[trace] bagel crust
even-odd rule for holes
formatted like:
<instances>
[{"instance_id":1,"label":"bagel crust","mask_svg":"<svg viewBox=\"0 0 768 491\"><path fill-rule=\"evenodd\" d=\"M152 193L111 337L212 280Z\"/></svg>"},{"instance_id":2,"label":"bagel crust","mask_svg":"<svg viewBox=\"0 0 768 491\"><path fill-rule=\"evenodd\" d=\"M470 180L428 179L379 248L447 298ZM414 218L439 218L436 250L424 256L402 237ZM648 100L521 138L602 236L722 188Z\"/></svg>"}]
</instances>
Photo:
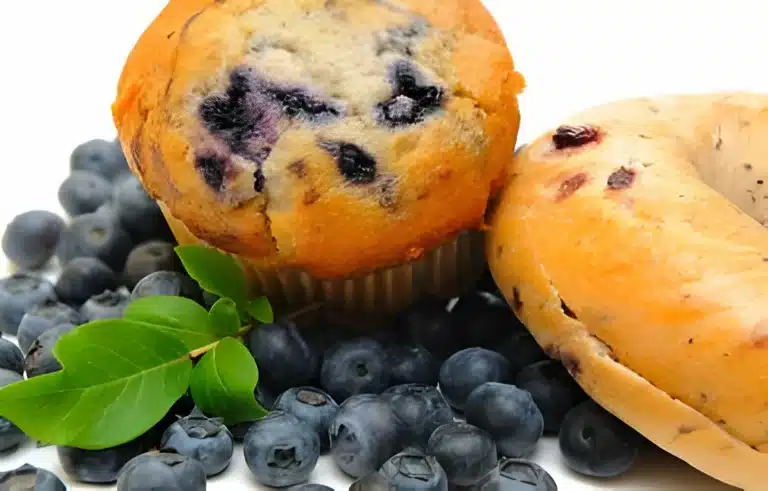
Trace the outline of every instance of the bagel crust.
<instances>
[{"instance_id":1,"label":"bagel crust","mask_svg":"<svg viewBox=\"0 0 768 491\"><path fill-rule=\"evenodd\" d=\"M498 27L480 0L171 0L138 41L125 65L112 111L130 165L154 199L197 238L264 268L299 269L324 280L353 276L413 260L467 230L481 228L489 199L505 181L505 163L513 153L519 122L517 95L524 86Z\"/></svg>"},{"instance_id":2,"label":"bagel crust","mask_svg":"<svg viewBox=\"0 0 768 491\"><path fill-rule=\"evenodd\" d=\"M493 276L513 309L549 354L559 359L593 399L660 447L716 479L749 491L768 488L768 335L768 232L764 227L768 213L768 95L730 93L625 100L587 110L537 139L518 154L510 171L510 181L491 212L486 252Z\"/></svg>"}]
</instances>

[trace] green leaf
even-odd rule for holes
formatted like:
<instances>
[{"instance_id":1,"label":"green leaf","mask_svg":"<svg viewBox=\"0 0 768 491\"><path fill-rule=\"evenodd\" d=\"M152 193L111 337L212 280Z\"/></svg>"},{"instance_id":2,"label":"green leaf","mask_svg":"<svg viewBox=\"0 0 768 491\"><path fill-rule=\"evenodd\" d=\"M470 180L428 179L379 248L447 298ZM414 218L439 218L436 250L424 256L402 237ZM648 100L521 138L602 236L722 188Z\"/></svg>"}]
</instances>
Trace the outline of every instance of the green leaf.
<instances>
[{"instance_id":1,"label":"green leaf","mask_svg":"<svg viewBox=\"0 0 768 491\"><path fill-rule=\"evenodd\" d=\"M190 299L174 296L151 296L139 299L129 304L124 313L124 318L150 325L154 329L163 331L184 342L189 351L195 350L210 345L219 339L209 321L209 315L205 308Z\"/></svg>"},{"instance_id":2,"label":"green leaf","mask_svg":"<svg viewBox=\"0 0 768 491\"><path fill-rule=\"evenodd\" d=\"M221 298L212 306L209 315L209 320L212 330L218 335L223 337L236 335L240 331L241 327L240 316L234 301L228 298Z\"/></svg>"},{"instance_id":3,"label":"green leaf","mask_svg":"<svg viewBox=\"0 0 768 491\"><path fill-rule=\"evenodd\" d=\"M258 419L268 413L255 398L255 389L258 382L258 369L254 359L244 345L232 338L225 338L219 344L200 359L192 373L190 389L194 402L205 414L222 418L226 424L235 424Z\"/></svg>"},{"instance_id":4,"label":"green leaf","mask_svg":"<svg viewBox=\"0 0 768 491\"><path fill-rule=\"evenodd\" d=\"M270 303L266 297L260 297L250 301L247 307L247 311L252 318L264 324L269 324L274 322L274 314Z\"/></svg>"},{"instance_id":5,"label":"green leaf","mask_svg":"<svg viewBox=\"0 0 768 491\"><path fill-rule=\"evenodd\" d=\"M26 380L0 389L0 416L7 418L32 438L56 445L72 446L85 449L99 449L110 448L132 440L143 434L159 421L188 388L193 366L185 343L167 332L152 325L120 319L91 322L63 335L52 351L63 367L62 371Z\"/></svg>"},{"instance_id":6,"label":"green leaf","mask_svg":"<svg viewBox=\"0 0 768 491\"><path fill-rule=\"evenodd\" d=\"M232 298L238 306L245 307L247 300L247 290L245 273L236 260L231 256L213 248L197 245L181 245L174 249L181 260L187 272L203 289L220 297Z\"/></svg>"}]
</instances>

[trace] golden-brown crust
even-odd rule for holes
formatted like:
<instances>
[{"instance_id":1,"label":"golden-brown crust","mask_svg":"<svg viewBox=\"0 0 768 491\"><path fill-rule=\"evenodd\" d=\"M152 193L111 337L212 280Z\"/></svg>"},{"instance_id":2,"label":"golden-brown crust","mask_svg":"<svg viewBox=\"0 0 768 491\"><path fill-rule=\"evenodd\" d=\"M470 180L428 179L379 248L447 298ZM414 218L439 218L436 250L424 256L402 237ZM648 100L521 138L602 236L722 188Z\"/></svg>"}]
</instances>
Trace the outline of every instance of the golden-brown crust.
<instances>
[{"instance_id":1,"label":"golden-brown crust","mask_svg":"<svg viewBox=\"0 0 768 491\"><path fill-rule=\"evenodd\" d=\"M407 261L435 247L463 230L481 226L489 197L500 187L505 177L504 164L513 152L520 119L516 97L524 86L497 26L479 0L465 1L408 0L381 2L294 0L285 3L274 0L171 0L138 41L124 68L113 109L115 123L130 164L152 196L157 199L199 239L264 266L298 268L322 278L355 275ZM264 16L279 15L282 22L300 22L295 12L327 10L329 4L341 30L364 39L422 13L432 27L413 55L415 62L440 79L451 96L441 114L411 128L392 131L360 118L319 129L286 127L262 167L266 178L266 192L254 193L246 183L250 171L238 176L231 195L212 190L195 167L195 153L208 137L195 118L200 99L225 90L229 74L236 67L254 63L254 35L275 36ZM316 147L319 134L364 142L380 161L382 174L369 188L348 186L340 179L332 156ZM367 91L386 96L383 75L380 85L349 87L352 100ZM338 62L340 47L334 54L322 53L331 64ZM306 36L327 35L329 28L319 34L308 30Z\"/></svg>"},{"instance_id":2,"label":"golden-brown crust","mask_svg":"<svg viewBox=\"0 0 768 491\"><path fill-rule=\"evenodd\" d=\"M569 120L558 150L552 130L524 149L514 161L510 182L493 212L487 250L492 273L510 303L541 345L565 361L578 382L598 402L661 447L717 479L748 490L764 489L768 474L768 383L767 322L768 316L768 233L761 225L768 216L768 195L761 187L768 179L768 144L762 136L768 129L768 96L745 94L717 94L622 101L585 111Z\"/></svg>"}]
</instances>

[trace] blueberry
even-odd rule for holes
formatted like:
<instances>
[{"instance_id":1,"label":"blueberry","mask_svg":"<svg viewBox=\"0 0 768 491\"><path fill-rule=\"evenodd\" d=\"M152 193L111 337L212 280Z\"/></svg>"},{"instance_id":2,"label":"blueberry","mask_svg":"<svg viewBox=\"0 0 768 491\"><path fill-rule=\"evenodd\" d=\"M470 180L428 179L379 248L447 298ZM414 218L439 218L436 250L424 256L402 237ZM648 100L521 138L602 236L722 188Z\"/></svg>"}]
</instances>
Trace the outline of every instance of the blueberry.
<instances>
[{"instance_id":1,"label":"blueberry","mask_svg":"<svg viewBox=\"0 0 768 491\"><path fill-rule=\"evenodd\" d=\"M319 145L336 159L337 166L340 173L344 179L351 183L360 185L373 183L376 179L377 175L377 164L375 158L369 153L362 148L354 144L345 142L328 142L324 141Z\"/></svg>"},{"instance_id":2,"label":"blueberry","mask_svg":"<svg viewBox=\"0 0 768 491\"><path fill-rule=\"evenodd\" d=\"M395 414L401 422L401 434L404 444L418 448L425 448L432 433L440 426L454 421L453 411L435 386L420 384L408 384L391 387L382 394L382 398L388 402Z\"/></svg>"},{"instance_id":3,"label":"blueberry","mask_svg":"<svg viewBox=\"0 0 768 491\"><path fill-rule=\"evenodd\" d=\"M310 387L296 387L283 392L274 403L274 409L283 411L292 414L316 431L321 443L321 451L326 451L330 448L329 429L331 424L339 409L339 405L327 394L321 390Z\"/></svg>"},{"instance_id":4,"label":"blueberry","mask_svg":"<svg viewBox=\"0 0 768 491\"><path fill-rule=\"evenodd\" d=\"M427 454L435 457L446 473L450 486L474 486L487 479L489 475L496 471L498 460L496 446L491 436L485 431L472 425L461 422L453 422L441 426L431 435L428 445Z\"/></svg>"},{"instance_id":5,"label":"blueberry","mask_svg":"<svg viewBox=\"0 0 768 491\"><path fill-rule=\"evenodd\" d=\"M259 383L255 390L255 394L256 400L260 403L262 407L269 411L271 411L274 407L276 396L264 389ZM253 421L248 421L228 426L230 432L233 436L234 440L238 442L242 442L253 423Z\"/></svg>"},{"instance_id":6,"label":"blueberry","mask_svg":"<svg viewBox=\"0 0 768 491\"><path fill-rule=\"evenodd\" d=\"M461 349L461 340L457 337L453 316L447 311L445 301L428 297L417 302L400 315L399 322L400 326L407 334L412 343L423 346L441 362L448 358L452 354Z\"/></svg>"},{"instance_id":7,"label":"blueberry","mask_svg":"<svg viewBox=\"0 0 768 491\"><path fill-rule=\"evenodd\" d=\"M121 318L126 308L130 302L130 296L122 290L113 291L111 290L106 290L101 293L94 295L85 302L80 309L80 314L85 322L89 322L97 320Z\"/></svg>"},{"instance_id":8,"label":"blueberry","mask_svg":"<svg viewBox=\"0 0 768 491\"><path fill-rule=\"evenodd\" d=\"M2 368L0 368L0 388L4 387L13 383L23 380L23 374L16 371Z\"/></svg>"},{"instance_id":9,"label":"blueberry","mask_svg":"<svg viewBox=\"0 0 768 491\"><path fill-rule=\"evenodd\" d=\"M62 232L66 226L64 221L60 216L48 211L34 210L20 214L13 218L6 228L2 240L2 249L8 259L22 269L27 270L33 270L41 268L52 258Z\"/></svg>"},{"instance_id":10,"label":"blueberry","mask_svg":"<svg viewBox=\"0 0 768 491\"><path fill-rule=\"evenodd\" d=\"M113 218L106 212L95 212L75 217L64 231L59 242L56 253L61 263L65 264L78 257L95 257L101 260L117 272L122 270L126 259L132 247L131 239L127 232L115 222Z\"/></svg>"},{"instance_id":11,"label":"blueberry","mask_svg":"<svg viewBox=\"0 0 768 491\"><path fill-rule=\"evenodd\" d=\"M353 395L365 393L380 393L388 387L390 378L386 352L380 343L368 338L361 338L353 340L342 342L327 351L324 357L321 370L321 385L336 401L343 401Z\"/></svg>"},{"instance_id":12,"label":"blueberry","mask_svg":"<svg viewBox=\"0 0 768 491\"><path fill-rule=\"evenodd\" d=\"M319 367L319 354L306 341L292 323L283 322L262 325L250 331L246 339L246 344L257 363L259 367L260 377L259 385L263 386L267 391L279 394L293 387L312 385L316 379Z\"/></svg>"},{"instance_id":13,"label":"blueberry","mask_svg":"<svg viewBox=\"0 0 768 491\"><path fill-rule=\"evenodd\" d=\"M148 433L126 443L112 448L97 450L88 450L64 446L57 447L57 452L61 466L68 476L79 482L93 484L102 484L115 483L122 467L135 457L151 449L152 443Z\"/></svg>"},{"instance_id":14,"label":"blueberry","mask_svg":"<svg viewBox=\"0 0 768 491\"><path fill-rule=\"evenodd\" d=\"M47 470L33 466L29 464L25 464L10 471L0 472L0 489L11 491L66 491L66 486L56 475Z\"/></svg>"},{"instance_id":15,"label":"blueberry","mask_svg":"<svg viewBox=\"0 0 768 491\"><path fill-rule=\"evenodd\" d=\"M387 479L391 491L448 491L448 482L446 473L434 457L424 455L418 452L404 451L390 458L379 471Z\"/></svg>"},{"instance_id":16,"label":"blueberry","mask_svg":"<svg viewBox=\"0 0 768 491\"><path fill-rule=\"evenodd\" d=\"M277 396L276 396L265 388L259 384L255 390L255 396L257 400L264 408L268 410L272 410L276 401Z\"/></svg>"},{"instance_id":17,"label":"blueberry","mask_svg":"<svg viewBox=\"0 0 768 491\"><path fill-rule=\"evenodd\" d=\"M60 204L69 216L73 217L93 212L106 203L111 200L113 191L112 183L101 176L94 173L83 171L77 171L70 174L61 184L58 191L58 199Z\"/></svg>"},{"instance_id":18,"label":"blueberry","mask_svg":"<svg viewBox=\"0 0 768 491\"><path fill-rule=\"evenodd\" d=\"M481 347L489 349L494 349L499 346L505 336L511 331L520 331L525 329L504 299L491 293L476 291L461 296L450 311L454 317L458 332L465 346L470 347Z\"/></svg>"},{"instance_id":19,"label":"blueberry","mask_svg":"<svg viewBox=\"0 0 768 491\"><path fill-rule=\"evenodd\" d=\"M635 431L593 401L588 400L570 410L564 418L559 435L559 446L566 465L574 471L584 475L596 477L614 477L627 472L632 466L638 454L641 439Z\"/></svg>"},{"instance_id":20,"label":"blueberry","mask_svg":"<svg viewBox=\"0 0 768 491\"><path fill-rule=\"evenodd\" d=\"M371 394L361 394L350 397L342 404L330 428L331 448L332 459L341 470L352 477L358 478L376 471L392 456L398 452L401 440L399 420L390 406L382 397Z\"/></svg>"},{"instance_id":21,"label":"blueberry","mask_svg":"<svg viewBox=\"0 0 768 491\"><path fill-rule=\"evenodd\" d=\"M73 305L81 305L93 296L117 287L117 277L113 270L101 260L93 257L78 257L67 263L62 270L55 286L56 294L61 301Z\"/></svg>"},{"instance_id":22,"label":"blueberry","mask_svg":"<svg viewBox=\"0 0 768 491\"><path fill-rule=\"evenodd\" d=\"M0 332L12 335L17 333L21 320L26 312L49 301L56 301L54 285L45 279L41 277L25 273L17 273L0 280Z\"/></svg>"},{"instance_id":23,"label":"blueberry","mask_svg":"<svg viewBox=\"0 0 768 491\"><path fill-rule=\"evenodd\" d=\"M392 82L394 86L394 93L390 99L377 105L376 110L377 119L386 125L394 127L411 125L423 122L428 116L438 111L441 107L444 97L443 89L439 86L429 85L420 81L420 76L411 64L402 61L395 64L393 68Z\"/></svg>"},{"instance_id":24,"label":"blueberry","mask_svg":"<svg viewBox=\"0 0 768 491\"><path fill-rule=\"evenodd\" d=\"M500 485L497 491L557 491L558 488L554 480L549 473L536 463L527 460L519 459L504 459L499 463L500 479Z\"/></svg>"},{"instance_id":25,"label":"blueberry","mask_svg":"<svg viewBox=\"0 0 768 491\"><path fill-rule=\"evenodd\" d=\"M65 334L76 328L74 324L61 324L51 329L46 331L38 338L33 342L25 356L25 370L28 378L30 378L58 371L62 368L60 364L53 354L53 349L57 341Z\"/></svg>"},{"instance_id":26,"label":"blueberry","mask_svg":"<svg viewBox=\"0 0 768 491\"><path fill-rule=\"evenodd\" d=\"M180 419L169 427L162 436L160 448L164 451L172 451L197 460L202 464L206 475L210 477L221 473L229 466L234 450L233 438L229 431L218 418L211 419L205 416L199 409L195 409L190 415Z\"/></svg>"},{"instance_id":27,"label":"blueberry","mask_svg":"<svg viewBox=\"0 0 768 491\"><path fill-rule=\"evenodd\" d=\"M162 295L171 296L179 296L187 298L200 303L202 302L202 292L199 286L196 282L186 275L178 272L164 271L158 271L147 276L140 281L133 290L131 294L131 302L145 297Z\"/></svg>"},{"instance_id":28,"label":"blueberry","mask_svg":"<svg viewBox=\"0 0 768 491\"><path fill-rule=\"evenodd\" d=\"M168 225L157 203L147 193L140 181L132 174L118 181L114 188L113 199L120 224L129 233L136 243L150 239L165 238L170 236Z\"/></svg>"},{"instance_id":29,"label":"blueberry","mask_svg":"<svg viewBox=\"0 0 768 491\"><path fill-rule=\"evenodd\" d=\"M274 411L253 424L247 434L243 444L246 463L258 482L265 486L276 487L286 487L306 482L316 465L320 454L320 441L315 431L291 414L281 411Z\"/></svg>"},{"instance_id":30,"label":"blueberry","mask_svg":"<svg viewBox=\"0 0 768 491\"><path fill-rule=\"evenodd\" d=\"M121 147L118 140L109 141L98 139L94 139L78 145L73 151L70 157L70 171L84 171L98 174L107 179L112 180L128 173L129 171L128 165Z\"/></svg>"},{"instance_id":31,"label":"blueberry","mask_svg":"<svg viewBox=\"0 0 768 491\"><path fill-rule=\"evenodd\" d=\"M18 427L5 418L0 418L0 452L8 451L17 447L26 441L27 437ZM0 388L10 385L19 381L23 380L23 376L16 372L2 369L0 372ZM1 485L0 489L3 489Z\"/></svg>"},{"instance_id":32,"label":"blueberry","mask_svg":"<svg viewBox=\"0 0 768 491\"><path fill-rule=\"evenodd\" d=\"M119 472L117 482L117 491L150 491L154 490L171 491L206 491L206 475L202 464L194 459L175 453L161 452L159 453L148 453L137 456L130 460Z\"/></svg>"},{"instance_id":33,"label":"blueberry","mask_svg":"<svg viewBox=\"0 0 768 491\"><path fill-rule=\"evenodd\" d=\"M305 483L292 488L291 487L291 491L334 491L334 489L324 485L313 483Z\"/></svg>"},{"instance_id":34,"label":"blueberry","mask_svg":"<svg viewBox=\"0 0 768 491\"><path fill-rule=\"evenodd\" d=\"M20 322L17 334L17 341L23 353L26 354L35 340L46 331L50 330L60 324L71 324L78 325L82 321L79 313L70 306L55 300L48 300L42 304L28 310Z\"/></svg>"},{"instance_id":35,"label":"blueberry","mask_svg":"<svg viewBox=\"0 0 768 491\"><path fill-rule=\"evenodd\" d=\"M463 410L465 402L474 389L487 382L506 382L510 379L509 362L501 354L482 348L474 347L465 349L456 353L446 360L441 367L439 376L440 390L450 405L459 411Z\"/></svg>"},{"instance_id":36,"label":"blueberry","mask_svg":"<svg viewBox=\"0 0 768 491\"><path fill-rule=\"evenodd\" d=\"M220 297L216 295L206 291L203 291L203 306L207 308L205 309L210 309L220 298Z\"/></svg>"},{"instance_id":37,"label":"blueberry","mask_svg":"<svg viewBox=\"0 0 768 491\"><path fill-rule=\"evenodd\" d=\"M532 335L526 330L520 330L509 333L494 350L503 355L510 362L510 372L514 374L518 373L523 368L534 363L548 359L548 357Z\"/></svg>"},{"instance_id":38,"label":"blueberry","mask_svg":"<svg viewBox=\"0 0 768 491\"><path fill-rule=\"evenodd\" d=\"M390 374L390 384L397 385L412 383L419 383L433 385L437 385L440 365L437 359L425 348L419 345L393 345L388 348L388 362Z\"/></svg>"},{"instance_id":39,"label":"blueberry","mask_svg":"<svg viewBox=\"0 0 768 491\"><path fill-rule=\"evenodd\" d=\"M24 374L24 355L18 346L12 342L4 338L0 338L0 369L8 370L16 372L20 374Z\"/></svg>"},{"instance_id":40,"label":"blueberry","mask_svg":"<svg viewBox=\"0 0 768 491\"><path fill-rule=\"evenodd\" d=\"M525 367L518 374L515 380L516 386L531 393L533 399L543 415L545 433L558 433L565 414L573 407L587 398L586 394L582 390L559 361L553 360L544 360Z\"/></svg>"},{"instance_id":41,"label":"blueberry","mask_svg":"<svg viewBox=\"0 0 768 491\"><path fill-rule=\"evenodd\" d=\"M133 289L140 280L152 273L159 271L169 271L184 272L183 267L179 258L175 251L173 243L157 240L152 240L140 244L133 249L129 255L126 262L123 274L123 282L129 289Z\"/></svg>"},{"instance_id":42,"label":"blueberry","mask_svg":"<svg viewBox=\"0 0 768 491\"><path fill-rule=\"evenodd\" d=\"M465 409L466 422L485 430L494 438L499 454L508 457L524 457L530 455L543 434L544 423L543 418L530 393L511 385L494 382L487 382L473 390L466 402Z\"/></svg>"}]
</instances>

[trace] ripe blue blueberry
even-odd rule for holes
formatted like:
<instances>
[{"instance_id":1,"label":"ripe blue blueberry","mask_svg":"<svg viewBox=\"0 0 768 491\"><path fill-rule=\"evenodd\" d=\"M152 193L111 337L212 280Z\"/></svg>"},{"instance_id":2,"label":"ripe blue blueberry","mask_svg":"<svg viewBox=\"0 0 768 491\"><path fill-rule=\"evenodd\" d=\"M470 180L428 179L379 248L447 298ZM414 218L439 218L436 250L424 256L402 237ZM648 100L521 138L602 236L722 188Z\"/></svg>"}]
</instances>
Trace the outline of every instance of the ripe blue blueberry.
<instances>
[{"instance_id":1,"label":"ripe blue blueberry","mask_svg":"<svg viewBox=\"0 0 768 491\"><path fill-rule=\"evenodd\" d=\"M5 338L0 338L0 369L12 371L22 375L24 371L24 355L17 345Z\"/></svg>"},{"instance_id":2,"label":"ripe blue blueberry","mask_svg":"<svg viewBox=\"0 0 768 491\"><path fill-rule=\"evenodd\" d=\"M66 486L56 475L47 470L33 466L29 464L25 464L10 471L0 472L0 489L11 491L66 491Z\"/></svg>"},{"instance_id":3,"label":"ripe blue blueberry","mask_svg":"<svg viewBox=\"0 0 768 491\"><path fill-rule=\"evenodd\" d=\"M113 194L113 200L119 223L130 235L135 243L153 239L170 237L168 225L157 203L149 196L138 178L131 174L116 182Z\"/></svg>"},{"instance_id":4,"label":"ripe blue blueberry","mask_svg":"<svg viewBox=\"0 0 768 491\"><path fill-rule=\"evenodd\" d=\"M112 183L98 174L85 171L76 171L72 173L63 181L58 190L58 199L60 204L69 216L72 217L94 212L100 207L112 199L113 188Z\"/></svg>"},{"instance_id":5,"label":"ripe blue blueberry","mask_svg":"<svg viewBox=\"0 0 768 491\"><path fill-rule=\"evenodd\" d=\"M202 291L198 284L188 276L182 273L170 271L158 271L145 277L136 285L131 294L130 300L135 301L141 298L152 296L179 296L187 298L199 303L202 303Z\"/></svg>"},{"instance_id":6,"label":"ripe blue blueberry","mask_svg":"<svg viewBox=\"0 0 768 491\"><path fill-rule=\"evenodd\" d=\"M316 465L320 454L320 442L316 433L307 425L291 414L281 411L274 411L253 424L247 434L243 444L246 463L258 482L265 486L276 487L286 487L306 482Z\"/></svg>"},{"instance_id":7,"label":"ripe blue blueberry","mask_svg":"<svg viewBox=\"0 0 768 491\"><path fill-rule=\"evenodd\" d=\"M23 373L18 373L20 372L0 368L0 388L7 386L18 381L23 380Z\"/></svg>"},{"instance_id":8,"label":"ripe blue blueberry","mask_svg":"<svg viewBox=\"0 0 768 491\"><path fill-rule=\"evenodd\" d=\"M130 303L130 296L121 289L115 291L111 290L106 290L89 298L80 308L80 314L85 323L97 320L121 318L125 310Z\"/></svg>"},{"instance_id":9,"label":"ripe blue blueberry","mask_svg":"<svg viewBox=\"0 0 768 491\"><path fill-rule=\"evenodd\" d=\"M72 324L77 325L82 322L80 314L70 306L52 299L30 309L29 309L20 322L17 334L17 341L23 353L26 354L34 341L46 331L50 330L60 324Z\"/></svg>"},{"instance_id":10,"label":"ripe blue blueberry","mask_svg":"<svg viewBox=\"0 0 768 491\"><path fill-rule=\"evenodd\" d=\"M415 303L399 315L398 323L407 336L411 343L423 346L441 362L463 347L461 341L456 335L453 315L448 312L446 302L429 296Z\"/></svg>"},{"instance_id":11,"label":"ripe blue blueberry","mask_svg":"<svg viewBox=\"0 0 768 491\"><path fill-rule=\"evenodd\" d=\"M316 431L321 443L321 451L326 451L330 448L329 429L331 424L339 409L339 405L335 402L331 396L319 389L311 387L296 387L283 392L274 403L274 409L291 413Z\"/></svg>"},{"instance_id":12,"label":"ripe blue blueberry","mask_svg":"<svg viewBox=\"0 0 768 491\"><path fill-rule=\"evenodd\" d=\"M435 457L445 471L450 486L462 486L471 487L487 480L489 475L494 473L497 469L498 458L496 446L491 436L485 431L472 425L461 422L454 422L440 426L430 437L427 450L427 454Z\"/></svg>"},{"instance_id":13,"label":"ripe blue blueberry","mask_svg":"<svg viewBox=\"0 0 768 491\"><path fill-rule=\"evenodd\" d=\"M516 386L530 393L541 412L544 419L544 428L547 433L558 433L565 414L573 407L587 398L586 394L582 390L559 361L553 360L544 360L525 367L518 374L515 381Z\"/></svg>"},{"instance_id":14,"label":"ripe blue blueberry","mask_svg":"<svg viewBox=\"0 0 768 491\"><path fill-rule=\"evenodd\" d=\"M120 471L131 459L150 450L152 443L151 435L147 433L131 441L115 447L99 450L88 450L62 446L57 447L58 458L63 469L70 478L79 482L91 484L107 484L116 482Z\"/></svg>"},{"instance_id":15,"label":"ripe blue blueberry","mask_svg":"<svg viewBox=\"0 0 768 491\"><path fill-rule=\"evenodd\" d=\"M171 271L182 272L183 268L180 260L174 249L174 245L169 242L157 240L152 240L140 244L133 249L127 258L123 274L123 284L132 290L140 280L152 273L159 271Z\"/></svg>"},{"instance_id":16,"label":"ripe blue blueberry","mask_svg":"<svg viewBox=\"0 0 768 491\"><path fill-rule=\"evenodd\" d=\"M432 456L428 456L421 453L406 450L390 458L381 468L379 472L386 480L389 489L393 491L448 491L448 480L445 472L436 459Z\"/></svg>"},{"instance_id":17,"label":"ripe blue blueberry","mask_svg":"<svg viewBox=\"0 0 768 491\"><path fill-rule=\"evenodd\" d=\"M469 347L481 347L489 349L496 349L508 333L525 329L504 299L499 296L486 292L474 291L460 297L450 311L454 317L457 328L457 335L461 336L464 346Z\"/></svg>"},{"instance_id":18,"label":"ripe blue blueberry","mask_svg":"<svg viewBox=\"0 0 768 491\"><path fill-rule=\"evenodd\" d=\"M468 397L474 389L487 382L507 382L510 378L510 366L506 358L499 353L478 347L464 349L454 354L445 361L441 367L439 375L439 381L441 392L450 405L457 410L462 411Z\"/></svg>"},{"instance_id":19,"label":"ripe blue blueberry","mask_svg":"<svg viewBox=\"0 0 768 491\"><path fill-rule=\"evenodd\" d=\"M246 338L246 345L254 358L259 368L260 376L259 385L269 392L279 394L293 387L312 385L317 377L320 362L320 358L314 347L307 342L293 324L288 322L278 322L278 323L262 325L250 331Z\"/></svg>"},{"instance_id":20,"label":"ripe blue blueberry","mask_svg":"<svg viewBox=\"0 0 768 491\"><path fill-rule=\"evenodd\" d=\"M432 433L440 426L454 421L453 411L435 386L423 384L406 384L391 387L382 393L382 397L390 406L401 423L401 431L402 443L406 446L411 446L417 448L425 448Z\"/></svg>"},{"instance_id":21,"label":"ripe blue blueberry","mask_svg":"<svg viewBox=\"0 0 768 491\"><path fill-rule=\"evenodd\" d=\"M83 143L77 146L73 151L70 157L70 169L72 172L79 171L84 171L98 174L111 181L130 172L123 152L118 140L108 141L101 139L95 139Z\"/></svg>"},{"instance_id":22,"label":"ripe blue blueberry","mask_svg":"<svg viewBox=\"0 0 768 491\"><path fill-rule=\"evenodd\" d=\"M437 359L425 348L419 345L402 345L394 344L387 347L388 357L388 364L390 368L390 384L395 385L414 383L437 385L440 365Z\"/></svg>"},{"instance_id":23,"label":"ripe blue blueberry","mask_svg":"<svg viewBox=\"0 0 768 491\"><path fill-rule=\"evenodd\" d=\"M342 342L327 351L324 357L321 370L321 385L337 401L344 401L352 395L367 393L380 393L388 387L390 378L386 351L380 343L370 338L361 338Z\"/></svg>"},{"instance_id":24,"label":"ripe blue blueberry","mask_svg":"<svg viewBox=\"0 0 768 491\"><path fill-rule=\"evenodd\" d=\"M511 385L493 382L488 382L474 389L467 400L465 407L465 416L467 423L474 425L487 431L495 441L499 454L508 457L524 457L530 455L543 434L544 423L543 418L530 393Z\"/></svg>"},{"instance_id":25,"label":"ripe blue blueberry","mask_svg":"<svg viewBox=\"0 0 768 491\"><path fill-rule=\"evenodd\" d=\"M192 413L169 426L162 436L160 446L163 451L172 451L199 461L203 466L206 475L210 477L221 473L229 466L234 450L233 438L226 426L217 418L207 418L197 407Z\"/></svg>"},{"instance_id":26,"label":"ripe blue blueberry","mask_svg":"<svg viewBox=\"0 0 768 491\"><path fill-rule=\"evenodd\" d=\"M80 257L72 260L65 265L55 285L56 294L61 301L68 304L80 306L93 296L117 287L117 277L114 271L102 261L93 257Z\"/></svg>"},{"instance_id":27,"label":"ripe blue blueberry","mask_svg":"<svg viewBox=\"0 0 768 491\"><path fill-rule=\"evenodd\" d=\"M525 330L516 330L507 335L494 350L503 355L510 362L510 373L515 374L527 366L532 364L549 358L529 331Z\"/></svg>"},{"instance_id":28,"label":"ripe blue blueberry","mask_svg":"<svg viewBox=\"0 0 768 491\"><path fill-rule=\"evenodd\" d=\"M372 394L360 394L348 398L341 406L330 428L331 448L331 455L336 465L344 472L353 477L358 478L376 471L392 456L399 450L401 440L400 431L400 422L391 407L381 396Z\"/></svg>"},{"instance_id":29,"label":"ripe blue blueberry","mask_svg":"<svg viewBox=\"0 0 768 491\"><path fill-rule=\"evenodd\" d=\"M56 301L54 285L45 279L41 277L25 273L17 273L0 280L0 332L13 335L17 333L21 320L26 312L49 301Z\"/></svg>"},{"instance_id":30,"label":"ripe blue blueberry","mask_svg":"<svg viewBox=\"0 0 768 491\"><path fill-rule=\"evenodd\" d=\"M559 436L559 446L566 465L576 472L584 475L598 477L615 477L628 471L632 466L638 454L641 439L635 431L593 401L588 400L570 410L563 420Z\"/></svg>"},{"instance_id":31,"label":"ripe blue blueberry","mask_svg":"<svg viewBox=\"0 0 768 491\"><path fill-rule=\"evenodd\" d=\"M55 372L62 369L60 364L53 354L53 349L59 338L77 327L72 324L60 324L55 327L46 331L42 334L33 342L25 356L24 364L27 377L30 378Z\"/></svg>"},{"instance_id":32,"label":"ripe blue blueberry","mask_svg":"<svg viewBox=\"0 0 768 491\"><path fill-rule=\"evenodd\" d=\"M122 270L126 259L132 247L131 237L114 219L108 212L93 212L75 217L62 233L56 252L59 260L63 265L78 257L95 257L101 260L117 272Z\"/></svg>"},{"instance_id":33,"label":"ripe blue blueberry","mask_svg":"<svg viewBox=\"0 0 768 491\"><path fill-rule=\"evenodd\" d=\"M6 228L2 240L2 247L3 251L10 261L14 263L23 270L34 270L42 267L52 258L62 232L66 226L64 219L52 212L40 210L34 210L20 214L13 218Z\"/></svg>"},{"instance_id":34,"label":"ripe blue blueberry","mask_svg":"<svg viewBox=\"0 0 768 491\"><path fill-rule=\"evenodd\" d=\"M498 491L557 491L558 488L554 480L549 473L536 463L527 460L519 459L504 459L499 463L500 481Z\"/></svg>"},{"instance_id":35,"label":"ripe blue blueberry","mask_svg":"<svg viewBox=\"0 0 768 491\"><path fill-rule=\"evenodd\" d=\"M26 441L27 437L22 430L5 418L0 418L0 452L4 452L15 448ZM23 380L23 376L14 371L4 370L0 370L0 388L2 388L19 381ZM1 485L0 489L3 489Z\"/></svg>"},{"instance_id":36,"label":"ripe blue blueberry","mask_svg":"<svg viewBox=\"0 0 768 491\"><path fill-rule=\"evenodd\" d=\"M334 491L334 489L324 485L313 483L306 483L292 488L291 487L291 491Z\"/></svg>"},{"instance_id":37,"label":"ripe blue blueberry","mask_svg":"<svg viewBox=\"0 0 768 491\"><path fill-rule=\"evenodd\" d=\"M177 453L162 452L158 453L146 453L133 458L120 470L117 481L117 491L150 491L154 490L171 491L206 491L206 475L201 463L189 457Z\"/></svg>"}]
</instances>

